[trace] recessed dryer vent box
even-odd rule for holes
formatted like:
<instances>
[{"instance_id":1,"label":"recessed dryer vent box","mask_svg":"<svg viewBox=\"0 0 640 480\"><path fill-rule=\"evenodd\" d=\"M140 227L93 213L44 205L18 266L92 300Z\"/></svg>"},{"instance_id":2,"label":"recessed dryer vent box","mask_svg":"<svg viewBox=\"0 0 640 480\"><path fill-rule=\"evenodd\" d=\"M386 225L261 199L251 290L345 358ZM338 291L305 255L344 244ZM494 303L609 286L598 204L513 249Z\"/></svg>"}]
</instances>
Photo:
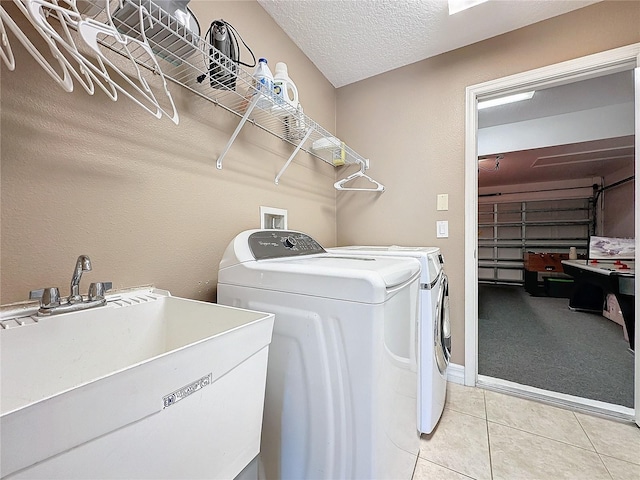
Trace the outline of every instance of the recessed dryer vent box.
<instances>
[{"instance_id":1,"label":"recessed dryer vent box","mask_svg":"<svg viewBox=\"0 0 640 480\"><path fill-rule=\"evenodd\" d=\"M270 207L260 206L261 229L288 229L287 214L287 210Z\"/></svg>"}]
</instances>

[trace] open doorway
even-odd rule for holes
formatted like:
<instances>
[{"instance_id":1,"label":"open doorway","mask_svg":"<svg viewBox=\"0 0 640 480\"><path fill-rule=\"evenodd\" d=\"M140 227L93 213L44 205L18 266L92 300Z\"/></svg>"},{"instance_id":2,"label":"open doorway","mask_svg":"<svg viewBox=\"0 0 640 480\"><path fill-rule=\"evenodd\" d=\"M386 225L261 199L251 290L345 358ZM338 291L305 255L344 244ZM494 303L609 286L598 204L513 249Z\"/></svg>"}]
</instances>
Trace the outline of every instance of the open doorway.
<instances>
[{"instance_id":1,"label":"open doorway","mask_svg":"<svg viewBox=\"0 0 640 480\"><path fill-rule=\"evenodd\" d=\"M590 236L634 238L634 88L633 69L531 92L524 100L478 109L478 374L541 389L634 409L634 360L625 326L613 296L595 312L568 308L575 280L563 271L561 259L586 258Z\"/></svg>"},{"instance_id":2,"label":"open doorway","mask_svg":"<svg viewBox=\"0 0 640 480\"><path fill-rule=\"evenodd\" d=\"M466 267L465 290L465 381L467 385L485 384L494 388L500 388L531 397L593 411L616 415L623 418L638 418L638 380L640 369L638 356L634 356L634 408L620 407L608 403L556 392L537 387L532 387L492 377L483 377L478 370L478 325L480 254L479 243L478 162L483 146L478 135L478 101L501 97L515 93L559 87L567 84L632 70L637 67L640 45L634 45L505 78L467 88L466 183L466 246L465 259ZM488 164L481 167L489 170L506 168L505 159L487 156ZM634 169L640 163L637 145L637 121L633 134L635 134ZM585 188L589 193L585 198L595 195L593 185L575 185L575 191ZM591 228L603 228L604 216L600 211L600 217L596 216ZM548 162L561 157L562 152L542 156ZM535 149L531 148L502 148L505 153ZM596 127L605 129L610 125L596 121ZM638 198L636 185L636 199L635 218L638 218ZM638 114L638 96L636 91L635 111L634 115ZM557 145L587 141L583 139L572 142L556 142ZM596 186L596 190L605 186L603 179ZM574 162L572 169L577 169L579 164L588 162ZM557 200L536 198L532 200L549 200L558 204ZM623 149L624 145L611 145L610 147ZM637 233L635 244L639 244Z\"/></svg>"}]
</instances>

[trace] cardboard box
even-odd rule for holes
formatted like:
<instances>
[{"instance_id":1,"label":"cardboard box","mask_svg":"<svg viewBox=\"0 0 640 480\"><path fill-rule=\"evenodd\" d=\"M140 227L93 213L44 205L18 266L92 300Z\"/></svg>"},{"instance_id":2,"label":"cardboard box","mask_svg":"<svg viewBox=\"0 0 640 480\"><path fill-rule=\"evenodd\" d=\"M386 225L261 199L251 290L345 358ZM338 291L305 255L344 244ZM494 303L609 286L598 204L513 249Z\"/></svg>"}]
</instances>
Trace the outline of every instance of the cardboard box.
<instances>
[{"instance_id":1,"label":"cardboard box","mask_svg":"<svg viewBox=\"0 0 640 480\"><path fill-rule=\"evenodd\" d=\"M613 294L607 294L603 311L603 316L615 322L623 327L623 333L624 337L628 342L628 335L621 309L615 295Z\"/></svg>"}]
</instances>

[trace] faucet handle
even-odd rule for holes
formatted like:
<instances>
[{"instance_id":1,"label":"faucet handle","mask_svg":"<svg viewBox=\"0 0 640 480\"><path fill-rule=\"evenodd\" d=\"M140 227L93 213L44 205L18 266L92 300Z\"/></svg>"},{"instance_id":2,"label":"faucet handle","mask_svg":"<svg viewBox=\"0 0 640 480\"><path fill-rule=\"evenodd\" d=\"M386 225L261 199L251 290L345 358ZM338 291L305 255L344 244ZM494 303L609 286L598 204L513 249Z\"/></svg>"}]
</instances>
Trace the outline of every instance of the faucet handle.
<instances>
[{"instance_id":1,"label":"faucet handle","mask_svg":"<svg viewBox=\"0 0 640 480\"><path fill-rule=\"evenodd\" d=\"M59 289L55 287L49 287L45 288L41 299L41 305L46 308L54 307L60 305L60 300Z\"/></svg>"},{"instance_id":2,"label":"faucet handle","mask_svg":"<svg viewBox=\"0 0 640 480\"><path fill-rule=\"evenodd\" d=\"M47 288L36 290L31 291L29 297L31 299L40 299L40 306L44 308L51 308L60 305L60 297L58 288L54 287L47 287Z\"/></svg>"},{"instance_id":3,"label":"faucet handle","mask_svg":"<svg viewBox=\"0 0 640 480\"><path fill-rule=\"evenodd\" d=\"M44 292L44 289L39 289L35 290L31 290L29 293L29 299L32 300L38 299L39 301L42 297Z\"/></svg>"},{"instance_id":4,"label":"faucet handle","mask_svg":"<svg viewBox=\"0 0 640 480\"><path fill-rule=\"evenodd\" d=\"M105 291L112 289L112 282L96 282L90 284L89 289L88 296L90 301L91 300L104 299Z\"/></svg>"}]
</instances>

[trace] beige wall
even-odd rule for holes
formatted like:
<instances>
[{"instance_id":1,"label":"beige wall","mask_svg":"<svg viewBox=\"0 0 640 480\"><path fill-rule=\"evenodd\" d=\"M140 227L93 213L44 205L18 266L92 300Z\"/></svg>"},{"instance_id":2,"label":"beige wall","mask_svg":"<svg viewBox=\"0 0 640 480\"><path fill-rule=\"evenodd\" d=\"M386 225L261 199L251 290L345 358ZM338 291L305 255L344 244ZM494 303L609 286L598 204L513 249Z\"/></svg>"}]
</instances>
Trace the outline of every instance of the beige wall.
<instances>
[{"instance_id":1,"label":"beige wall","mask_svg":"<svg viewBox=\"0 0 640 480\"><path fill-rule=\"evenodd\" d=\"M10 73L2 63L1 120L1 303L24 300L31 289L57 285L66 296L77 255L89 254L94 270L84 275L81 290L85 293L90 281L112 281L117 288L152 283L177 295L214 301L218 264L229 241L241 230L259 227L259 205L288 209L290 227L306 231L328 246L335 244L336 234L334 168L305 154L299 154L276 186L273 180L294 148L252 126L246 126L226 157L223 170L216 170L215 162L239 119L171 83L169 87L180 111L180 126L176 126L166 118L157 120L127 99L111 102L101 91L91 97L78 87L70 95L57 86L9 34L16 57L17 69ZM335 90L256 2L211 2L194 0L189 4L199 20L203 34L213 19L222 18L234 25L257 56L267 56L271 65L284 60L298 88L305 112L329 130L335 129ZM247 52L243 50L242 60L251 60Z\"/></svg>"},{"instance_id":2,"label":"beige wall","mask_svg":"<svg viewBox=\"0 0 640 480\"><path fill-rule=\"evenodd\" d=\"M277 186L272 182L292 148L255 128L248 127L233 146L220 172L214 163L238 119L170 84L182 120L177 128L168 119L156 120L126 99L113 103L100 93L92 97L80 90L68 95L53 83L13 40L18 65L14 73L2 66L1 116L1 265L0 303L24 299L30 289L58 285L65 293L77 255L89 254L95 267L82 282L109 280L121 287L151 283L185 297L214 300L218 262L229 240L242 229L259 227L259 205L288 208L290 227L308 232L326 245L365 244L437 245L443 249L451 284L454 362L464 364L464 260L464 89L468 85L640 41L640 2L605 2L339 89L335 90L256 2L209 2L193 0L190 4L205 31L212 19L224 18L238 29L257 56L266 56L271 62L286 61L307 114L331 131L337 118L337 134L358 152L372 159L371 175L388 187L384 194L345 192L335 196L333 167L300 154ZM449 239L435 239L435 221L449 219ZM436 193L449 193L449 212L435 212Z\"/></svg>"},{"instance_id":3,"label":"beige wall","mask_svg":"<svg viewBox=\"0 0 640 480\"><path fill-rule=\"evenodd\" d=\"M371 244L438 245L444 253L450 284L453 339L453 362L464 365L464 164L465 88L471 85L640 41L640 2L603 2L531 26L338 89L337 134L358 151L371 157L371 175L388 187L382 195L371 194L339 193L337 200L338 245L367 243ZM449 239L436 239L436 220L449 220ZM436 195L440 193L450 194L448 212L436 211Z\"/></svg>"}]
</instances>

